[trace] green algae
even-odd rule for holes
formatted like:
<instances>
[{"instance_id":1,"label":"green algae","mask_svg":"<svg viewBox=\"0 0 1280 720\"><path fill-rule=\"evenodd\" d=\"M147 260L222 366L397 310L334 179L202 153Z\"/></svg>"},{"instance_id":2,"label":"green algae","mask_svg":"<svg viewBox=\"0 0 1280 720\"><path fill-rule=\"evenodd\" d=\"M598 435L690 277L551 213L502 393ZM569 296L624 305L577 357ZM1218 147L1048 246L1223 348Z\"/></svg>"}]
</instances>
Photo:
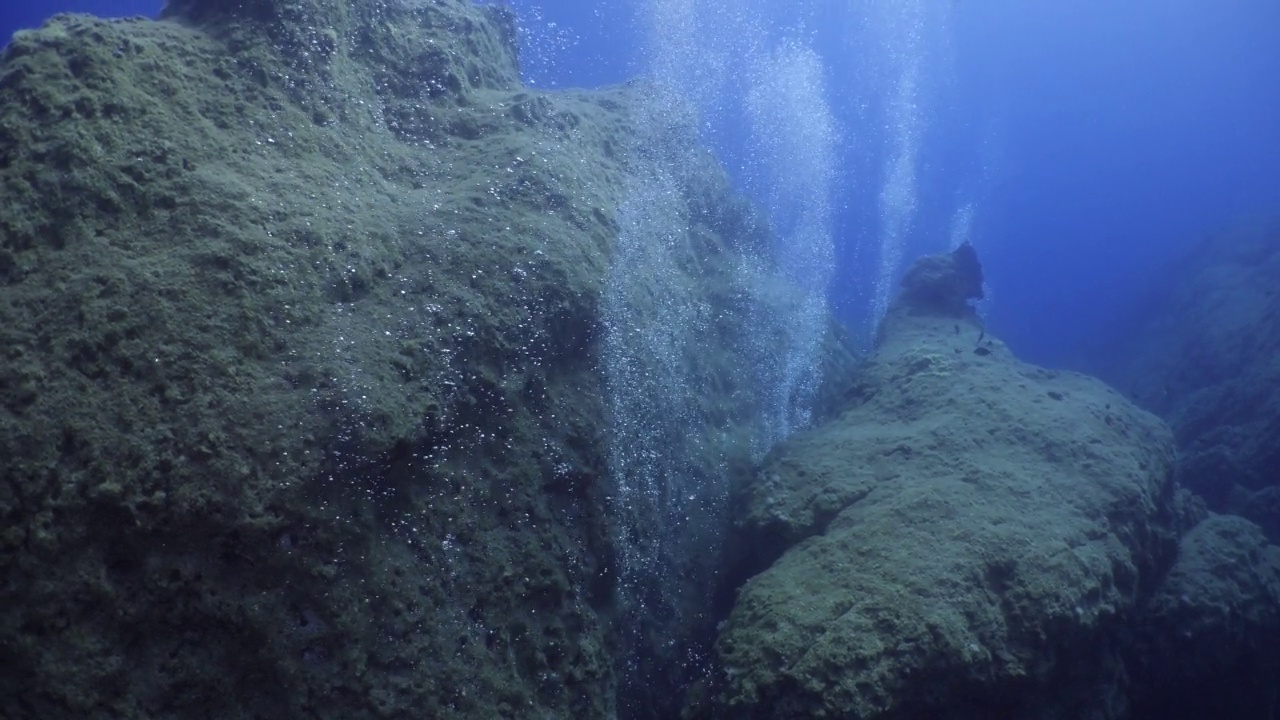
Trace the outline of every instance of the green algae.
<instances>
[{"instance_id":1,"label":"green algae","mask_svg":"<svg viewBox=\"0 0 1280 720\"><path fill-rule=\"evenodd\" d=\"M1003 712L1026 717L1123 716L1125 690L1123 644L1108 642L1142 606L1176 552L1173 440L1166 426L1093 378L1027 366L986 333L959 291L940 304L934 289L900 295L880 329L878 342L838 418L789 440L774 452L742 495L737 543L756 550L745 581L716 644L720 675L693 717L977 718ZM936 287L961 288L947 272L936 273ZM986 355L972 352L980 338ZM941 256L921 262L937 267Z\"/></svg>"}]
</instances>

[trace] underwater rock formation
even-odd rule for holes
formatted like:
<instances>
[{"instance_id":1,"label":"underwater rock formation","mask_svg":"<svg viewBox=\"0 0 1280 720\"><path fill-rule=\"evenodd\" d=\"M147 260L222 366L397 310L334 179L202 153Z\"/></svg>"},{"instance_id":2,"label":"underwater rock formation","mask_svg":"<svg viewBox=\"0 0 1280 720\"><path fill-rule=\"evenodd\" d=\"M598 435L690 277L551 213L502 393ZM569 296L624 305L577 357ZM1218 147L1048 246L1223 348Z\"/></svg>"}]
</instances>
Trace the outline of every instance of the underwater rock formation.
<instances>
[{"instance_id":1,"label":"underwater rock formation","mask_svg":"<svg viewBox=\"0 0 1280 720\"><path fill-rule=\"evenodd\" d=\"M12 717L606 718L617 710L617 636L612 624L617 554L606 498L598 307L629 164L629 90L547 94L520 87L511 13L458 0L172 0L160 22L64 16L14 38L0 57L0 514L0 706ZM719 308L733 288L731 244L769 236L710 159L682 169L690 244L680 271L701 303ZM744 330L727 314L689 372L707 392L695 401L719 417L738 417L750 393L735 387L730 337ZM686 576L710 583L715 568L690 567Z\"/></svg>"},{"instance_id":2,"label":"underwater rock formation","mask_svg":"<svg viewBox=\"0 0 1280 720\"><path fill-rule=\"evenodd\" d=\"M1133 394L1137 402L1159 414L1173 427L1179 445L1181 480L1204 498L1212 511L1240 514L1259 524L1273 543L1280 542L1280 363L1274 362L1280 351L1280 225L1272 221L1208 237L1178 262L1158 271L1158 286L1151 290L1142 309L1116 330L1116 341L1108 343L1098 369L1104 377Z\"/></svg>"},{"instance_id":3,"label":"underwater rock formation","mask_svg":"<svg viewBox=\"0 0 1280 720\"><path fill-rule=\"evenodd\" d=\"M588 345L595 321L591 304L609 242L608 191L621 170L603 150L624 119L597 98L524 96L518 86L509 23L461 3L188 2L171 4L163 22L64 16L15 37L0 60L0 236L3 411L0 420L3 598L0 615L0 698L27 717L398 717L502 717L535 708L589 714L608 712L613 674L601 608L608 589L589 581L611 561L595 482L595 376L575 354ZM592 158L590 166L552 151L567 145Z\"/></svg>"},{"instance_id":4,"label":"underwater rock formation","mask_svg":"<svg viewBox=\"0 0 1280 720\"><path fill-rule=\"evenodd\" d=\"M1194 527L1181 541L1178 558L1138 621L1129 663L1136 686L1135 717L1173 720L1209 717L1263 718L1275 715L1280 676L1280 547L1269 543L1257 525L1238 517L1222 515L1209 517Z\"/></svg>"},{"instance_id":5,"label":"underwater rock formation","mask_svg":"<svg viewBox=\"0 0 1280 720\"><path fill-rule=\"evenodd\" d=\"M1280 226L1273 221L1209 237L1174 264L1161 269L1141 308L1118 324L1098 366L1100 372L1170 422L1179 448L1178 477L1212 511L1232 514L1208 517L1182 539L1178 560L1138 620L1130 666L1135 682L1135 717L1163 720L1189 720L1206 716L1267 717L1275 713L1280 674L1275 648L1280 646L1280 548L1280 381L1280 323Z\"/></svg>"},{"instance_id":6,"label":"underwater rock formation","mask_svg":"<svg viewBox=\"0 0 1280 720\"><path fill-rule=\"evenodd\" d=\"M964 243L948 254L928 256L920 259L912 265L902 279L899 298L890 308L896 311L915 314L951 317L970 317L974 314L969 301L983 299L983 275L976 251L970 243Z\"/></svg>"},{"instance_id":7,"label":"underwater rock formation","mask_svg":"<svg viewBox=\"0 0 1280 720\"><path fill-rule=\"evenodd\" d=\"M1176 553L1178 496L1173 484L1174 446L1168 427L1095 379L1020 363L1000 341L987 337L964 300L980 290L980 272L969 248L953 255L927 258L907 273L908 285L885 318L876 347L845 410L836 420L787 441L763 466L741 500L742 545L760 553L764 566L741 589L716 645L721 676L697 714L720 718L834 717L881 718L1111 718L1124 716L1122 634Z\"/></svg>"}]
</instances>

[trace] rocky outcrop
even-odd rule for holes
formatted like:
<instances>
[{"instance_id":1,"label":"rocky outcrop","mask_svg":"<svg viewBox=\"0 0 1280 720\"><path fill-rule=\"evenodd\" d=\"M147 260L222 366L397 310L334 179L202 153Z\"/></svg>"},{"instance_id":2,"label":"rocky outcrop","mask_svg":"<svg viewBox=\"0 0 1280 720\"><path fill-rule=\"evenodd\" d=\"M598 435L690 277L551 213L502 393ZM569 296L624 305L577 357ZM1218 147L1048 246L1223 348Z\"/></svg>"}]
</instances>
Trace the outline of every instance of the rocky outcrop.
<instances>
[{"instance_id":1,"label":"rocky outcrop","mask_svg":"<svg viewBox=\"0 0 1280 720\"><path fill-rule=\"evenodd\" d=\"M609 717L616 709L616 532L608 513L598 305L618 227L614 216L639 157L629 153L631 90L545 94L519 86L511 14L457 0L173 0L160 22L64 16L14 38L0 58L0 567L0 714L15 717ZM681 169L686 248L676 271L698 301L715 309L732 300L732 245L768 235L705 156ZM704 352L681 360L706 395L696 399L708 417L734 418L751 393L734 386L731 338L746 329L721 314Z\"/></svg>"},{"instance_id":2,"label":"rocky outcrop","mask_svg":"<svg viewBox=\"0 0 1280 720\"><path fill-rule=\"evenodd\" d=\"M964 243L950 253L923 257L911 266L901 281L900 295L893 307L895 313L939 316L973 320L974 314L970 302L984 298L982 268L972 244Z\"/></svg>"},{"instance_id":3,"label":"rocky outcrop","mask_svg":"<svg viewBox=\"0 0 1280 720\"><path fill-rule=\"evenodd\" d=\"M1280 225L1273 221L1210 236L1176 263L1153 272L1160 278L1139 310L1124 320L1098 365L1101 374L1167 420L1174 429L1181 454L1181 478L1216 511L1240 514L1260 524L1273 543L1280 541L1280 366L1274 360L1280 349L1280 249Z\"/></svg>"},{"instance_id":4,"label":"rocky outcrop","mask_svg":"<svg viewBox=\"0 0 1280 720\"><path fill-rule=\"evenodd\" d=\"M174 3L164 23L65 16L13 39L0 66L0 180L6 200L0 225L3 404L0 422L3 600L0 604L0 696L22 716L385 717L498 717L531 711L606 713L614 680L602 608L609 589L593 579L612 562L597 484L597 381L587 353L596 321L592 304L610 241L609 196L623 170L604 150L626 117L604 97L522 95L500 16L452 2L380 5L377 24L358 16L368 4L258 3L269 18L231 14L238 4ZM294 43L278 45L291 13L306 8L327 18ZM414 88L387 85L412 55L420 61Z\"/></svg>"},{"instance_id":5,"label":"rocky outcrop","mask_svg":"<svg viewBox=\"0 0 1280 720\"><path fill-rule=\"evenodd\" d=\"M1212 511L1229 514L1212 517L1195 527L1182 541L1177 563L1137 623L1132 663L1136 719L1177 720L1216 715L1235 717L1266 717L1275 714L1280 675L1274 649L1280 641L1280 618L1277 614L1276 542L1280 541L1280 407L1280 367L1273 361L1280 349L1280 254L1277 250L1280 228L1273 219L1209 236L1182 257L1152 272L1153 282L1141 304L1121 318L1096 363L1100 373L1168 421L1179 445L1179 477Z\"/></svg>"},{"instance_id":6,"label":"rocky outcrop","mask_svg":"<svg viewBox=\"0 0 1280 720\"><path fill-rule=\"evenodd\" d=\"M1164 424L1091 377L1027 366L983 330L964 300L980 292L981 276L969 247L948 256L926 259L907 274L909 286L886 316L877 345L845 410L836 420L787 442L765 463L741 500L741 546L763 558L764 567L742 587L716 645L721 678L697 711L708 717L1019 718L1124 717L1122 634L1173 560L1179 523L1172 480L1174 441Z\"/></svg>"}]
</instances>

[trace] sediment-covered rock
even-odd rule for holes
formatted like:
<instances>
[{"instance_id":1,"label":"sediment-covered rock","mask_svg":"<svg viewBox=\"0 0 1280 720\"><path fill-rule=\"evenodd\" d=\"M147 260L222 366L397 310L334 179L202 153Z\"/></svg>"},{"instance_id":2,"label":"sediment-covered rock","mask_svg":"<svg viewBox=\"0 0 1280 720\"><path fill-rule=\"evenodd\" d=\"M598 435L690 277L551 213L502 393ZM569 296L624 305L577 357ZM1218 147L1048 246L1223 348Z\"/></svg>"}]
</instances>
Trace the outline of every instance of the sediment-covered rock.
<instances>
[{"instance_id":1,"label":"sediment-covered rock","mask_svg":"<svg viewBox=\"0 0 1280 720\"><path fill-rule=\"evenodd\" d=\"M1091 377L1027 366L984 330L963 300L980 293L981 277L965 248L951 255L927 259L907 274L912 286L891 307L847 409L835 420L788 442L767 461L741 501L742 548L758 554L764 568L743 586L716 645L722 676L706 714L727 718L1049 718L1120 717L1125 710L1120 635L1174 557L1173 439L1164 424Z\"/></svg>"}]
</instances>

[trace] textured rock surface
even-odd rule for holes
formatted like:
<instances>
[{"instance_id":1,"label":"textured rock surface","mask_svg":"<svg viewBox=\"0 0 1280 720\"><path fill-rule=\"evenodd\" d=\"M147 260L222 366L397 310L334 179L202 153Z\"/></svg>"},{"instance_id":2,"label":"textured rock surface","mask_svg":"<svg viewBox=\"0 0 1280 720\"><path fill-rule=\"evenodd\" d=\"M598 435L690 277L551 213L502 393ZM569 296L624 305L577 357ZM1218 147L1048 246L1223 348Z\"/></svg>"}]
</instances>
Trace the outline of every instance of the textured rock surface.
<instances>
[{"instance_id":1,"label":"textured rock surface","mask_svg":"<svg viewBox=\"0 0 1280 720\"><path fill-rule=\"evenodd\" d=\"M614 710L613 533L605 513L598 305L624 186L630 130L627 92L540 94L518 86L511 16L461 1L186 0L169 4L163 23L64 16L13 39L0 60L0 573L0 715L18 717L606 717ZM732 292L726 240L766 236L709 161L684 169L689 248L680 271L701 301L714 305ZM734 417L732 362L712 346L688 371L707 388L707 416ZM725 320L709 343L740 332Z\"/></svg>"},{"instance_id":2,"label":"textured rock surface","mask_svg":"<svg viewBox=\"0 0 1280 720\"><path fill-rule=\"evenodd\" d=\"M912 265L902 280L900 294L895 309L900 312L907 311L918 314L960 318L971 318L973 313L969 301L983 299L983 275L976 251L970 243L964 243L950 253L924 257Z\"/></svg>"},{"instance_id":3,"label":"textured rock surface","mask_svg":"<svg viewBox=\"0 0 1280 720\"><path fill-rule=\"evenodd\" d=\"M1047 371L1020 363L1000 342L983 337L971 312L930 314L928 307L910 304L919 293L905 294L891 310L848 409L836 420L789 442L767 462L742 501L742 543L773 563L744 585L717 643L723 676L707 714L728 718L821 717L898 718L1052 718L1119 717L1126 708L1116 680L1123 673L1117 637L1172 557L1173 442L1167 427L1102 384L1085 376ZM941 272L937 282L952 284L957 279Z\"/></svg>"},{"instance_id":4,"label":"textured rock surface","mask_svg":"<svg viewBox=\"0 0 1280 720\"><path fill-rule=\"evenodd\" d=\"M1260 524L1273 543L1280 539L1280 322L1280 224L1272 220L1207 238L1181 261L1159 271L1159 288L1151 292L1144 309L1123 325L1122 336L1105 348L1105 356L1098 364L1100 373L1166 419L1174 429L1179 448L1182 481L1205 498L1211 510L1241 514Z\"/></svg>"},{"instance_id":5,"label":"textured rock surface","mask_svg":"<svg viewBox=\"0 0 1280 720\"><path fill-rule=\"evenodd\" d=\"M1106 345L1097 364L1099 372L1171 423L1179 448L1179 479L1215 511L1244 516L1214 516L1193 529L1182 541L1177 562L1135 627L1131 673L1135 680L1135 719L1186 720L1208 716L1272 717L1280 705L1280 666L1275 649L1280 645L1280 602L1277 598L1276 544L1280 537L1280 355L1280 226L1272 219L1208 237L1178 261L1153 273L1156 285L1138 311L1118 325L1117 337Z\"/></svg>"},{"instance_id":6,"label":"textured rock surface","mask_svg":"<svg viewBox=\"0 0 1280 720\"><path fill-rule=\"evenodd\" d=\"M1262 718L1273 716L1280 700L1280 562L1280 548L1269 543L1256 525L1234 516L1212 516L1195 527L1181 541L1178 559L1143 612L1136 634L1133 666L1142 692L1137 693L1137 717L1176 720L1207 717Z\"/></svg>"},{"instance_id":7,"label":"textured rock surface","mask_svg":"<svg viewBox=\"0 0 1280 720\"><path fill-rule=\"evenodd\" d=\"M601 150L623 117L586 98L539 99L518 94L511 52L465 55L480 68L471 78L457 47L435 71L453 94L434 98L424 82L418 113L440 115L431 132L413 135L391 119L403 96L379 91L388 64L374 49L399 37L496 45L500 35L479 11L449 3L387 13L378 27L344 17L320 68L292 68L257 29L228 20L206 26L65 17L13 40L0 67L0 184L4 186L2 318L5 406L0 422L5 536L0 551L6 579L0 625L4 704L30 716L394 716L411 711L437 717L521 715L532 707L604 713L612 680L604 625L591 608L605 602L587 581L609 561L592 474L594 376L571 354L587 346L594 321L590 297L609 241L607 179L621 171ZM559 146L598 157L588 177ZM539 120L522 120L519 108L541 108Z\"/></svg>"}]
</instances>

